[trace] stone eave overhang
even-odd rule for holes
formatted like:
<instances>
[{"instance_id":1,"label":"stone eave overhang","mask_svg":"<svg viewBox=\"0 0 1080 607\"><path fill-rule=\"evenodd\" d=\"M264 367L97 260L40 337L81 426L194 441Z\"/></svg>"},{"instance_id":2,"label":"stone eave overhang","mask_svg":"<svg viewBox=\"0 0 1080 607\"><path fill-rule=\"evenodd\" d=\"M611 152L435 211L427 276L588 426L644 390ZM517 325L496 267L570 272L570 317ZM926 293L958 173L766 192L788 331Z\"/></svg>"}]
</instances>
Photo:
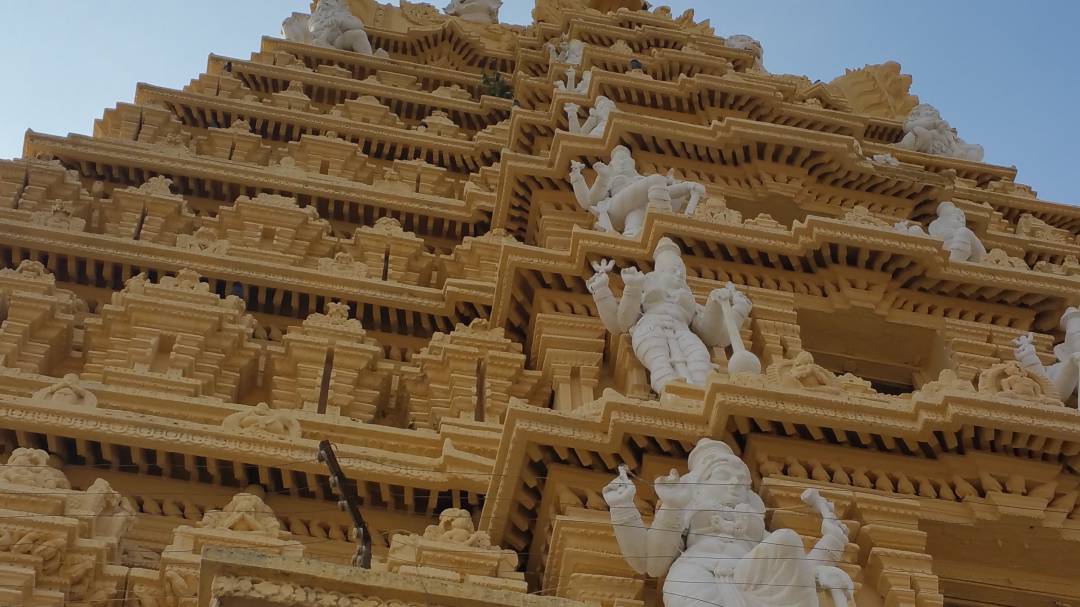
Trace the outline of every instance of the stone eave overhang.
<instances>
[{"instance_id":1,"label":"stone eave overhang","mask_svg":"<svg viewBox=\"0 0 1080 607\"><path fill-rule=\"evenodd\" d=\"M491 319L495 324L505 324L520 335L525 333L532 303L526 286L548 285L562 296L591 310L595 309L583 281L592 274L590 263L607 257L621 266L651 267L652 251L662 237L669 236L682 243L690 277L710 278L696 285L703 294L726 279L743 285L795 292L798 305L830 311L829 298L843 296L851 281L865 282L864 290L874 294L882 313L899 308L916 314L978 321L1023 330L1052 331L1066 307L1079 303L1076 278L963 262L951 262L937 240L814 216L791 231L780 232L749 225L725 225L673 214L649 213L639 241L591 230L575 229L566 250L546 250L533 247L509 246L502 251L502 277L498 283Z\"/></svg>"},{"instance_id":2,"label":"stone eave overhang","mask_svg":"<svg viewBox=\"0 0 1080 607\"><path fill-rule=\"evenodd\" d=\"M613 476L621 463L637 471L642 450L683 457L702 436L723 439L737 450L748 435L762 433L928 458L964 450L995 451L1022 458L1080 464L1080 412L1063 407L987 398L973 392L950 391L934 396L862 398L741 384L716 374L703 390L680 384L661 401L637 401L615 396L601 399L602 407L577 415L513 405L508 411L493 475L480 526L491 533L492 542L506 542L520 549L521 539L510 538L512 526L519 525L514 534L527 537L530 531L519 523L530 520L545 480L540 450L552 449L582 453L572 462L586 461L585 467ZM1016 439L1001 442L1003 434Z\"/></svg>"},{"instance_id":3,"label":"stone eave overhang","mask_svg":"<svg viewBox=\"0 0 1080 607\"><path fill-rule=\"evenodd\" d=\"M379 143L379 149L392 148L401 151L382 159L374 148L368 157L390 161L397 159L422 159L455 173L466 174L498 162L501 149L479 144L474 141L435 136L421 131L368 124L323 114L174 90L140 83L136 90L135 104L161 103L169 107L185 126L198 129L229 127L239 117L254 120L259 124L274 125L292 128L262 129L258 132L266 141L281 144L298 141L303 134L321 135L334 131L345 140L365 147ZM279 137L267 136L270 131L294 135ZM397 146L385 146L386 141Z\"/></svg>"},{"instance_id":4,"label":"stone eave overhang","mask_svg":"<svg viewBox=\"0 0 1080 607\"><path fill-rule=\"evenodd\" d=\"M291 82L302 82L306 90L317 89L326 93L322 95L309 95L317 105L330 106L366 95L375 96L397 115L416 123L428 114L418 115L418 109L446 111L451 119L467 133L474 133L508 118L512 104L511 100L485 96L478 101L441 96L422 90L407 89L284 66L272 65L211 55L208 68L208 74L222 74L225 64L230 64L230 73L244 82L254 93L266 95L286 90Z\"/></svg>"},{"instance_id":5,"label":"stone eave overhang","mask_svg":"<svg viewBox=\"0 0 1080 607\"><path fill-rule=\"evenodd\" d=\"M90 283L89 270L85 282L75 280L72 284L115 290L123 286L110 283L112 265L131 270L156 271L159 276L174 273L185 268L194 270L212 282L239 283L266 289L285 290L317 297L373 305L377 310L402 311L426 317L426 322L396 326L392 333L417 334L426 338L435 332L452 330L455 325L488 315L494 291L493 283L452 277L439 289L377 279L325 275L313 268L304 268L182 250L165 245L85 232L62 232L46 227L11 223L0 235L0 246L31 251L35 260L48 253L51 268L57 266L62 255L70 265L80 258L93 262L104 262L108 267L103 270L105 287ZM78 278L78 272L65 267L63 274ZM384 332L388 328L372 326L368 329ZM58 280L58 285L63 287L70 281Z\"/></svg>"},{"instance_id":6,"label":"stone eave overhang","mask_svg":"<svg viewBox=\"0 0 1080 607\"><path fill-rule=\"evenodd\" d=\"M684 124L659 118L646 118L617 110L611 114L605 132L599 138L562 132L555 134L549 156L539 157L507 152L503 154L500 175L502 182L493 222L523 236L529 227L529 203L538 190L531 185L542 180L573 200L567 176L571 159L588 164L608 160L611 148L624 144L634 152L639 165L651 159L657 149L675 157L686 178L708 186L725 180L737 184L770 170L801 181L800 189L815 190L813 198L839 202L834 215L859 203L890 216L905 217L918 205L935 205L946 198L951 182L943 176L909 167L892 167L871 162L858 151L854 138L732 118L706 126ZM511 119L511 129L515 128L516 113Z\"/></svg>"},{"instance_id":7,"label":"stone eave overhang","mask_svg":"<svg viewBox=\"0 0 1080 607\"><path fill-rule=\"evenodd\" d=\"M24 155L30 158L40 153L51 154L70 168L77 167L86 179L100 179L106 166L114 181L127 174L128 179L114 184L121 187L141 185L144 180L130 177L133 173L148 176L160 175L172 179L182 195L200 195L182 190L186 182L200 179L226 187L204 189L209 192L220 191L223 195L219 199L224 206L230 206L236 197L252 191L304 197L315 202L326 201L333 207L334 203L374 208L384 214L425 216L474 226L488 222L493 208L490 195L468 196L463 200L418 193L404 194L386 191L372 185L310 173L305 175L283 174L271 167L191 154L179 154L158 145L73 135L62 137L32 132L26 134ZM421 229L417 235L444 238L440 233L426 234ZM236 196L228 196L229 186L236 192ZM328 219L339 219L332 214Z\"/></svg>"}]
</instances>

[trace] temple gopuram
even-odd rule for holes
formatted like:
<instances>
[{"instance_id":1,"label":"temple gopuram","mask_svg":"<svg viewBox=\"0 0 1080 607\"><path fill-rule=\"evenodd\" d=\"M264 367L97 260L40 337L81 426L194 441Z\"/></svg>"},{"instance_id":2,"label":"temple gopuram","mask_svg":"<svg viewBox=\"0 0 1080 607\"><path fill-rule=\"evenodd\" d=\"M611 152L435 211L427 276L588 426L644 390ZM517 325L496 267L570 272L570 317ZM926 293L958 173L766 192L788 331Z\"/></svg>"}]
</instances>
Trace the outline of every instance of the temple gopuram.
<instances>
[{"instance_id":1,"label":"temple gopuram","mask_svg":"<svg viewBox=\"0 0 1080 607\"><path fill-rule=\"evenodd\" d=\"M528 27L499 23L500 0L453 0L449 6L350 0L306 0L248 59L216 56L181 91L139 83L133 101L105 110L90 136L26 133L23 156L0 164L0 606L50 607L1077 607L1080 599L1080 208L1043 200L1008 167L992 165L933 108L910 93L911 78L894 62L852 69L828 82L768 71L761 43L748 35L638 0L537 0Z\"/></svg>"}]
</instances>

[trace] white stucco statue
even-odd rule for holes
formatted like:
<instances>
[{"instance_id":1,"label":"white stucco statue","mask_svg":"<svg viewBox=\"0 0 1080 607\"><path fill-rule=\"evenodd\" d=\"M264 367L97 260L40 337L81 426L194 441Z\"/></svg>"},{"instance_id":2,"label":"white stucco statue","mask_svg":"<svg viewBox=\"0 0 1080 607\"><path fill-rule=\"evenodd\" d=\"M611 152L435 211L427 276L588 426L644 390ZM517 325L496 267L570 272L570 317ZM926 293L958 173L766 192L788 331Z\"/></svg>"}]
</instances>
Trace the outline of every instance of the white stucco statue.
<instances>
[{"instance_id":1,"label":"white stucco statue","mask_svg":"<svg viewBox=\"0 0 1080 607\"><path fill-rule=\"evenodd\" d=\"M568 38L564 35L563 37L557 44L549 42L545 44L552 62L574 66L579 66L582 62L585 45L581 40Z\"/></svg>"},{"instance_id":2,"label":"white stucco statue","mask_svg":"<svg viewBox=\"0 0 1080 607\"><path fill-rule=\"evenodd\" d=\"M724 39L724 43L726 47L736 49L750 51L755 57L755 61L753 69L763 72L767 72L763 64L763 47L761 43L753 37L742 34L735 34Z\"/></svg>"},{"instance_id":3,"label":"white stucco statue","mask_svg":"<svg viewBox=\"0 0 1080 607\"><path fill-rule=\"evenodd\" d=\"M1029 334L1018 338L1014 343L1016 347L1014 354L1015 358L1024 368L1046 376L1055 386L1062 400L1067 402L1077 389L1080 378L1080 310L1070 306L1063 315L1060 322L1060 328L1065 331L1065 337L1063 342L1054 347L1054 353L1058 362L1045 367L1038 357L1033 342L1033 335Z\"/></svg>"},{"instance_id":4,"label":"white stucco statue","mask_svg":"<svg viewBox=\"0 0 1080 607\"><path fill-rule=\"evenodd\" d=\"M974 144L968 144L958 137L956 131L943 119L936 108L928 104L921 104L913 108L905 121L903 128L905 136L896 146L900 148L920 152L979 162L983 160L984 152L982 146Z\"/></svg>"},{"instance_id":5,"label":"white stucco statue","mask_svg":"<svg viewBox=\"0 0 1080 607\"><path fill-rule=\"evenodd\" d=\"M566 76L566 82L555 81L555 90L565 90L580 94L584 94L588 92L592 77L592 70L585 71L582 76L579 82L577 79L577 69L574 67L568 67L565 72Z\"/></svg>"},{"instance_id":6,"label":"white stucco statue","mask_svg":"<svg viewBox=\"0 0 1080 607\"><path fill-rule=\"evenodd\" d=\"M609 284L608 272L613 268L611 262L598 264L594 276L586 282L596 304L600 318L608 330L616 334L629 333L634 354L648 371L651 387L660 395L668 383L680 379L694 385L704 385L708 374L713 368L709 347L732 347L740 354L729 361L728 370L732 373L760 373L760 363L754 355L744 349L738 332L748 319L752 308L751 301L729 284L710 293L705 305L698 304L688 284L679 246L669 238L663 237L654 251L654 270L645 275L633 267L623 269L621 275L624 285L621 299L614 295Z\"/></svg>"},{"instance_id":7,"label":"white stucco statue","mask_svg":"<svg viewBox=\"0 0 1080 607\"><path fill-rule=\"evenodd\" d=\"M330 47L369 55L372 54L372 48L364 27L364 23L350 11L347 0L320 0L309 21L312 43L319 46Z\"/></svg>"},{"instance_id":8,"label":"white stucco statue","mask_svg":"<svg viewBox=\"0 0 1080 607\"><path fill-rule=\"evenodd\" d=\"M469 22L485 24L499 24L498 13L503 3L502 0L451 0L450 4L444 9L445 14L458 17Z\"/></svg>"},{"instance_id":9,"label":"white stucco statue","mask_svg":"<svg viewBox=\"0 0 1080 607\"><path fill-rule=\"evenodd\" d=\"M647 210L650 206L662 210L692 215L705 192L704 186L696 183L676 181L671 174L666 176L658 174L643 176L636 171L636 164L629 149L624 146L617 146L612 151L610 163L596 162L592 168L598 174L592 185L588 185L582 173L585 165L576 161L572 161L569 179L577 201L582 208L596 215L595 228L602 231L617 232L627 237L634 237L639 233Z\"/></svg>"},{"instance_id":10,"label":"white stucco statue","mask_svg":"<svg viewBox=\"0 0 1080 607\"><path fill-rule=\"evenodd\" d=\"M929 236L944 241L944 247L950 254L950 261L963 261L980 262L986 254L986 249L974 232L967 227L965 213L949 200L940 203L937 209L937 218L931 222L928 228Z\"/></svg>"},{"instance_id":11,"label":"white stucco statue","mask_svg":"<svg viewBox=\"0 0 1080 607\"><path fill-rule=\"evenodd\" d=\"M833 506L814 489L805 490L801 499L821 516L821 538L808 554L799 535L788 528L768 533L765 524L765 503L753 492L748 468L725 443L703 438L689 455L689 472L682 477L674 470L654 482L659 504L651 525L646 527L634 503L636 490L623 465L618 476L602 490L620 549L627 563L638 573L665 579L663 586L664 607L818 607L817 588L829 591L836 607L846 607L854 586L849 576L837 567L848 540L848 529L836 516Z\"/></svg>"},{"instance_id":12,"label":"white stucco statue","mask_svg":"<svg viewBox=\"0 0 1080 607\"><path fill-rule=\"evenodd\" d=\"M312 38L310 30L310 25L311 15L304 13L295 12L283 21L281 31L282 37L288 41L308 44L312 44Z\"/></svg>"},{"instance_id":13,"label":"white stucco statue","mask_svg":"<svg viewBox=\"0 0 1080 607\"><path fill-rule=\"evenodd\" d=\"M610 113L618 108L610 98L601 95L596 98L593 107L589 111L589 115L583 125L579 117L580 106L574 103L565 104L564 109L567 114L570 133L583 134L595 137L600 137L606 127Z\"/></svg>"}]
</instances>

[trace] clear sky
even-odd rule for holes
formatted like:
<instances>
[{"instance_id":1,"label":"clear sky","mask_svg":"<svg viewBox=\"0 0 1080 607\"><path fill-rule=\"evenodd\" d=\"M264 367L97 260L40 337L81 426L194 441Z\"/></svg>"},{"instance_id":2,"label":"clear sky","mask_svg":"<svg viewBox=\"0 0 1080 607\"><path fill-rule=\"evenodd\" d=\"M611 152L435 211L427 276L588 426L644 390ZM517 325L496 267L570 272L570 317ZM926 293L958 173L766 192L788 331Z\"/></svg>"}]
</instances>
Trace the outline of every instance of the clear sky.
<instances>
[{"instance_id":1,"label":"clear sky","mask_svg":"<svg viewBox=\"0 0 1080 607\"><path fill-rule=\"evenodd\" d=\"M827 82L847 68L896 59L914 79L913 92L936 106L965 140L985 146L989 163L1019 166L1018 180L1031 185L1047 200L1080 205L1080 161L1072 145L1080 140L1080 124L1075 115L1080 108L1080 38L1074 32L1080 18L1079 0L673 0L668 2L677 13L694 5L700 18L710 17L718 34L747 33L764 44L766 67L774 72L802 74ZM131 99L138 80L178 88L203 71L209 52L243 58L257 49L261 35L279 33L281 20L293 11L306 11L310 0L26 0L4 2L6 28L0 42L0 79L6 86L0 98L0 159L20 156L25 128L56 134L89 132L104 108ZM506 22L528 23L533 0L506 0L501 17Z\"/></svg>"}]
</instances>

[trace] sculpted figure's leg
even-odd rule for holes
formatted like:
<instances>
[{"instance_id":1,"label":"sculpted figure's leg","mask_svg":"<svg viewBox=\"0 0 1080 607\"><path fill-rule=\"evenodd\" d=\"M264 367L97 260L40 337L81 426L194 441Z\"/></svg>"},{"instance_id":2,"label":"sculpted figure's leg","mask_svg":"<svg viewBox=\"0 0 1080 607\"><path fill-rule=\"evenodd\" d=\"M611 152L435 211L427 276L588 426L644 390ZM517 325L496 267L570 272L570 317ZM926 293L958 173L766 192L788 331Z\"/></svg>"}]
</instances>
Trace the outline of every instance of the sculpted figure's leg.
<instances>
[{"instance_id":1,"label":"sculpted figure's leg","mask_svg":"<svg viewBox=\"0 0 1080 607\"><path fill-rule=\"evenodd\" d=\"M645 208L636 209L628 213L624 221L624 225L623 236L630 238L634 238L639 234L644 221L645 213Z\"/></svg>"},{"instance_id":2,"label":"sculpted figure's leg","mask_svg":"<svg viewBox=\"0 0 1080 607\"><path fill-rule=\"evenodd\" d=\"M651 388L659 395L668 383L676 378L676 373L671 363L671 355L667 338L658 330L651 330L647 327L640 327L632 333L631 343L637 358L649 372Z\"/></svg>"},{"instance_id":3,"label":"sculpted figure's leg","mask_svg":"<svg viewBox=\"0 0 1080 607\"><path fill-rule=\"evenodd\" d=\"M338 37L335 46L341 49L368 55L372 54L372 48L368 36L364 30L357 29L344 32Z\"/></svg>"},{"instance_id":4,"label":"sculpted figure's leg","mask_svg":"<svg viewBox=\"0 0 1080 607\"><path fill-rule=\"evenodd\" d=\"M687 382L693 385L704 385L707 377L713 367L709 351L699 337L690 331L683 331L678 337L678 344L685 362L688 374L685 378Z\"/></svg>"},{"instance_id":5,"label":"sculpted figure's leg","mask_svg":"<svg viewBox=\"0 0 1080 607\"><path fill-rule=\"evenodd\" d=\"M692 558L677 561L670 569L663 587L664 607L739 607L745 607L745 603L738 600L738 591L729 580L719 580L711 570L702 565L706 563L712 564L712 559ZM733 567L738 559L719 559L731 562L722 564Z\"/></svg>"},{"instance_id":6,"label":"sculpted figure's leg","mask_svg":"<svg viewBox=\"0 0 1080 607\"><path fill-rule=\"evenodd\" d=\"M624 225L626 216L633 210L645 208L649 202L649 193L650 189L659 185L666 185L666 177L659 175L652 175L638 180L621 190L611 198L611 203L608 211L615 226Z\"/></svg>"}]
</instances>

